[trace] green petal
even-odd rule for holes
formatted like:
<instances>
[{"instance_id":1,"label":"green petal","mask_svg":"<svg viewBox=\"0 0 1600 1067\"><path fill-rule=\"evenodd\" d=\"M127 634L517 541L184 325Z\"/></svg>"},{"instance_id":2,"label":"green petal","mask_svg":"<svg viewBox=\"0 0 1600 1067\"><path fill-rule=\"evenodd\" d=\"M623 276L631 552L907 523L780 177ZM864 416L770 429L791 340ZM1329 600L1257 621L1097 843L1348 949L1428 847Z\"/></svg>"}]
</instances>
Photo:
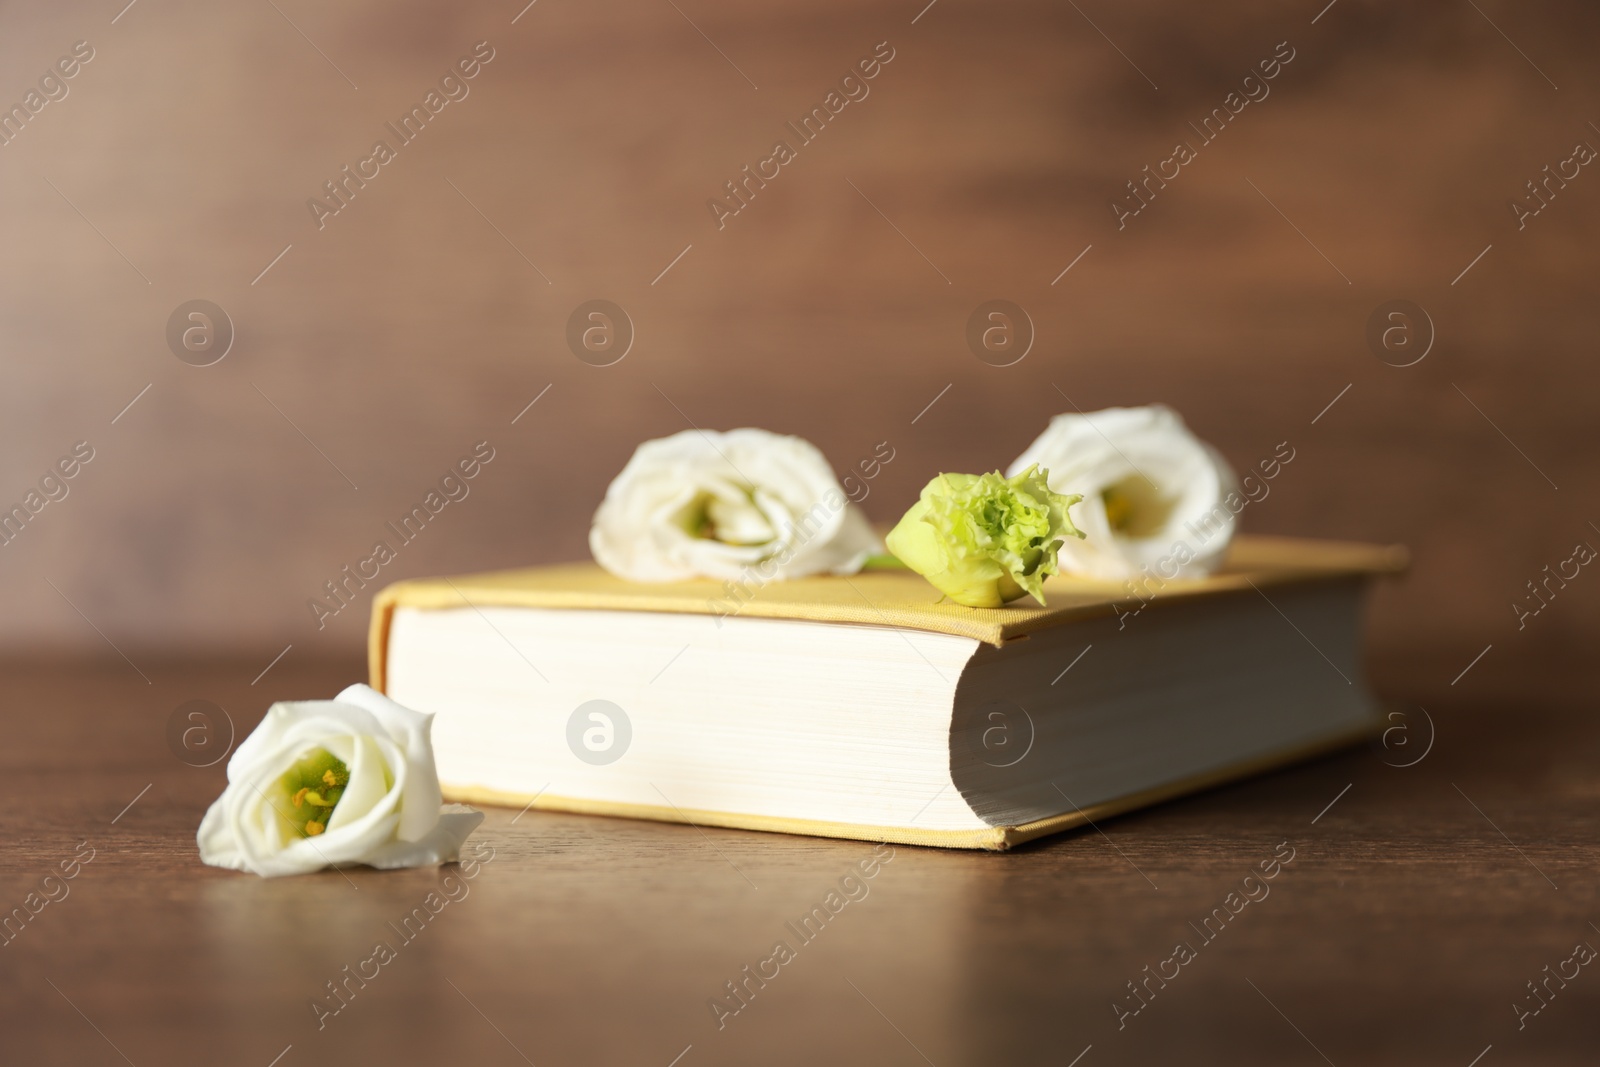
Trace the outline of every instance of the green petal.
<instances>
[{"instance_id":1,"label":"green petal","mask_svg":"<svg viewBox=\"0 0 1600 1067\"><path fill-rule=\"evenodd\" d=\"M1027 592L1043 603L1042 581L1057 571L1057 553L1065 537L1084 537L1072 522L1067 510L1082 497L1055 493L1048 487L1048 473L1035 465L1010 480L997 471L980 475L941 473L924 487L917 503L907 512L887 538L888 548L909 568L921 574L953 600L969 606L996 607Z\"/></svg>"}]
</instances>

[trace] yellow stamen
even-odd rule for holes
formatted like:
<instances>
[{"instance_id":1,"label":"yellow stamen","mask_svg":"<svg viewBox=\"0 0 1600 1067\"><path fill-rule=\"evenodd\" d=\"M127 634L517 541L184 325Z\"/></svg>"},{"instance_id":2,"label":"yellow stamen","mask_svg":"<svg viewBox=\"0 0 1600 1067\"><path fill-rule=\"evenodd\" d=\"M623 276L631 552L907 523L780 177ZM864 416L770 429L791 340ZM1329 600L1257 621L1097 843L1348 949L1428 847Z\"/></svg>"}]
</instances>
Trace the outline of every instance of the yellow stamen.
<instances>
[{"instance_id":1,"label":"yellow stamen","mask_svg":"<svg viewBox=\"0 0 1600 1067\"><path fill-rule=\"evenodd\" d=\"M323 783L329 787L333 787L339 784L332 770L329 769L324 771L322 778Z\"/></svg>"},{"instance_id":2,"label":"yellow stamen","mask_svg":"<svg viewBox=\"0 0 1600 1067\"><path fill-rule=\"evenodd\" d=\"M1102 496L1109 525L1115 531L1122 531L1129 523L1134 504L1128 495L1112 487L1102 492Z\"/></svg>"},{"instance_id":3,"label":"yellow stamen","mask_svg":"<svg viewBox=\"0 0 1600 1067\"><path fill-rule=\"evenodd\" d=\"M325 824L313 820L307 822L305 828L307 836L316 836L322 834L325 830Z\"/></svg>"},{"instance_id":4,"label":"yellow stamen","mask_svg":"<svg viewBox=\"0 0 1600 1067\"><path fill-rule=\"evenodd\" d=\"M307 795L310 791L308 787L303 787L293 795L292 800L294 806L298 808L302 806Z\"/></svg>"}]
</instances>

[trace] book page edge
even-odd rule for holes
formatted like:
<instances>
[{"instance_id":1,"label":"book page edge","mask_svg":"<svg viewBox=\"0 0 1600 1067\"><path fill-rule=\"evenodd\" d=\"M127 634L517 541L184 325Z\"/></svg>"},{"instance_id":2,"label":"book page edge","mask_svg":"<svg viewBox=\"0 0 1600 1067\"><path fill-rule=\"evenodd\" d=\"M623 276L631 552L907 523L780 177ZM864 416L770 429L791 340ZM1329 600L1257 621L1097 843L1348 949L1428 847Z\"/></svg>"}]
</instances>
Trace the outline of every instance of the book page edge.
<instances>
[{"instance_id":1,"label":"book page edge","mask_svg":"<svg viewBox=\"0 0 1600 1067\"><path fill-rule=\"evenodd\" d=\"M967 830L920 830L909 827L844 823L606 801L541 794L512 793L475 785L445 784L441 787L446 801L490 806L670 822L691 825L921 846L1002 852L1033 840L1074 829L1329 754L1371 738L1380 724L1376 717L1370 722L1326 737L1073 811L1023 824Z\"/></svg>"}]
</instances>

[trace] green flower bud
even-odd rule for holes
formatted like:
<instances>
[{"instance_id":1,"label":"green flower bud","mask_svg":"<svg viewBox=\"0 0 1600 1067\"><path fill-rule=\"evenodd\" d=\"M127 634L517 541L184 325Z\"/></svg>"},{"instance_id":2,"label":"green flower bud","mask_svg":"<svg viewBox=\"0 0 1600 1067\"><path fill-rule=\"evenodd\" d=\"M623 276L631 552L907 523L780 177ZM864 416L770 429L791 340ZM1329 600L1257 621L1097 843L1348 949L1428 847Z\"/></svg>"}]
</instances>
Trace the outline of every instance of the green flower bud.
<instances>
[{"instance_id":1,"label":"green flower bud","mask_svg":"<svg viewBox=\"0 0 1600 1067\"><path fill-rule=\"evenodd\" d=\"M958 603L972 607L997 607L1028 592L1043 605L1042 580L1057 572L1057 552L1066 537L1083 538L1068 514L1068 508L1083 497L1054 493L1047 485L1048 473L1036 465L1009 479L998 472L982 474L940 474L924 487L918 500L888 535L886 545L896 557Z\"/></svg>"}]
</instances>

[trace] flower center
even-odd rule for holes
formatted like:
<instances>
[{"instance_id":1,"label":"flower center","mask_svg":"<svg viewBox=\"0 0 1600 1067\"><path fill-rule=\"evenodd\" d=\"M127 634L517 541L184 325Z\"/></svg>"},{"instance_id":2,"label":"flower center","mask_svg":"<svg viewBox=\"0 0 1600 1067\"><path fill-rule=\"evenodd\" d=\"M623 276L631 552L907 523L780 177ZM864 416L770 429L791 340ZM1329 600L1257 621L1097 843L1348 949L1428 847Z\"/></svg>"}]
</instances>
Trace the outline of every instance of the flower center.
<instances>
[{"instance_id":1,"label":"flower center","mask_svg":"<svg viewBox=\"0 0 1600 1067\"><path fill-rule=\"evenodd\" d=\"M305 837L317 836L325 831L329 820L349 781L347 765L325 749L318 748L299 759L280 780L293 808L282 813L299 835Z\"/></svg>"},{"instance_id":2,"label":"flower center","mask_svg":"<svg viewBox=\"0 0 1600 1067\"><path fill-rule=\"evenodd\" d=\"M683 525L693 537L739 546L755 546L770 543L777 534L771 523L755 502L752 491L747 487L741 487L742 494L737 500L710 493L702 493L684 512Z\"/></svg>"},{"instance_id":3,"label":"flower center","mask_svg":"<svg viewBox=\"0 0 1600 1067\"><path fill-rule=\"evenodd\" d=\"M1165 527L1177 501L1163 496L1158 487L1143 475L1133 474L1104 489L1101 494L1108 522L1114 535L1129 539L1138 539L1152 536Z\"/></svg>"}]
</instances>

